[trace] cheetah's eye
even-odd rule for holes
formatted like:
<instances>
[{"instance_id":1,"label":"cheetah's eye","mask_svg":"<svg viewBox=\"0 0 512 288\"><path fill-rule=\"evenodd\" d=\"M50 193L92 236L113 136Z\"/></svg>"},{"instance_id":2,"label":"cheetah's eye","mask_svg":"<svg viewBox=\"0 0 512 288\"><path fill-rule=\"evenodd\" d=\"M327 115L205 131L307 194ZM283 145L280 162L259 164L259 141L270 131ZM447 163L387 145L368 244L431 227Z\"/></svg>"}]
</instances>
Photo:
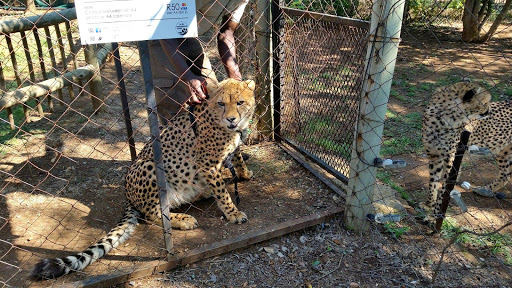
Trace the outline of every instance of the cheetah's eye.
<instances>
[{"instance_id":1,"label":"cheetah's eye","mask_svg":"<svg viewBox=\"0 0 512 288\"><path fill-rule=\"evenodd\" d=\"M218 102L218 104L220 107L224 107L225 105L226 104L222 102Z\"/></svg>"},{"instance_id":2,"label":"cheetah's eye","mask_svg":"<svg viewBox=\"0 0 512 288\"><path fill-rule=\"evenodd\" d=\"M238 101L237 104L239 106L244 104L246 102L244 101Z\"/></svg>"}]
</instances>

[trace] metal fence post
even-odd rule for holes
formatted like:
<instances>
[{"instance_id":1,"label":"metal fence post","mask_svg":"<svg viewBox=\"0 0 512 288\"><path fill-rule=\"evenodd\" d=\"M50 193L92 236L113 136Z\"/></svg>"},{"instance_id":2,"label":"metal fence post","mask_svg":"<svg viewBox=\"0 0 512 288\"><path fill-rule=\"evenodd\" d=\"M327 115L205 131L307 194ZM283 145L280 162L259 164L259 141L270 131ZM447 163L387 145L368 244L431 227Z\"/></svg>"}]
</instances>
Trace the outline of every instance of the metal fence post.
<instances>
[{"instance_id":1,"label":"metal fence post","mask_svg":"<svg viewBox=\"0 0 512 288\"><path fill-rule=\"evenodd\" d=\"M166 188L166 181L162 161L162 151L160 139L160 133L156 109L157 109L149 56L148 41L138 41L139 52L145 87L146 98L148 109L148 116L150 127L151 139L152 139L154 159L156 167L156 174L157 184L159 191L160 206L162 211L162 222L164 230L164 240L169 257L173 252L173 247L171 231L171 227L169 215L170 211L170 203Z\"/></svg>"},{"instance_id":2,"label":"metal fence post","mask_svg":"<svg viewBox=\"0 0 512 288\"><path fill-rule=\"evenodd\" d=\"M375 158L379 157L380 148L385 117L398 48L404 4L404 0L378 0L373 3L369 40L366 61L365 73L362 91L350 165L350 174L346 202L345 220L348 227L357 231L366 231L370 228L365 216L373 212L373 193L376 177L376 168L373 163Z\"/></svg>"},{"instance_id":3,"label":"metal fence post","mask_svg":"<svg viewBox=\"0 0 512 288\"><path fill-rule=\"evenodd\" d=\"M273 126L274 138L276 140L280 138L274 136L276 135L280 136L280 107L281 109L280 103L281 99L280 95L281 87L281 72L280 68L281 52L280 41L282 29L282 12L280 8L280 0L272 0L271 9L272 37L272 87L273 91L272 95L274 124Z\"/></svg>"}]
</instances>

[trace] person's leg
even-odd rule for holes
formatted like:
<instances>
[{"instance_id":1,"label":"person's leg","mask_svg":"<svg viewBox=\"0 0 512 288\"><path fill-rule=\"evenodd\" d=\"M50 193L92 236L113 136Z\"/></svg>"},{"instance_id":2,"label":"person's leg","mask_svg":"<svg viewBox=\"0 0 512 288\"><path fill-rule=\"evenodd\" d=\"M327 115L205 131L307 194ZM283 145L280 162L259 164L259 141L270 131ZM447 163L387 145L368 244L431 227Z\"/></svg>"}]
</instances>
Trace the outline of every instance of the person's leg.
<instances>
[{"instance_id":1,"label":"person's leg","mask_svg":"<svg viewBox=\"0 0 512 288\"><path fill-rule=\"evenodd\" d=\"M189 38L188 41L188 46L187 46L189 53L188 55L191 60L193 64L192 68L193 74L200 75L207 78L207 86L216 85L218 82L216 75L212 68L211 63L208 56L205 52L199 40L195 38Z\"/></svg>"},{"instance_id":2,"label":"person's leg","mask_svg":"<svg viewBox=\"0 0 512 288\"><path fill-rule=\"evenodd\" d=\"M175 88L179 75L176 75L174 68L168 59L158 41L149 41L149 48L151 68L156 101L157 101L157 111L161 125L164 124L178 113L183 107L182 103L186 103L186 98L182 97L183 93L175 93L177 92Z\"/></svg>"}]
</instances>

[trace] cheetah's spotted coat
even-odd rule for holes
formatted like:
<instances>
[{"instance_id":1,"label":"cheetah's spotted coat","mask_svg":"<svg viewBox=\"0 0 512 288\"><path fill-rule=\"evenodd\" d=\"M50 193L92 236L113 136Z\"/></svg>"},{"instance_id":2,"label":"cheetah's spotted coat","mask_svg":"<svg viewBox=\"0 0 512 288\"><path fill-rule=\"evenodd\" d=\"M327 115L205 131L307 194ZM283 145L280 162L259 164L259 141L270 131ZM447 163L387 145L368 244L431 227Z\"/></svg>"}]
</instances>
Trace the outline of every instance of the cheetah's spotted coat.
<instances>
[{"instance_id":1,"label":"cheetah's spotted coat","mask_svg":"<svg viewBox=\"0 0 512 288\"><path fill-rule=\"evenodd\" d=\"M245 223L248 217L234 205L224 183L221 171L223 161L230 153L235 153L233 160L238 177L249 179L253 174L245 165L239 149L241 131L247 128L254 112L255 104L254 93L255 85L253 81L239 81L227 78L211 91L212 98L195 107L192 118L187 112L179 114L161 130L162 161L167 184L166 188L171 198L171 209L187 204L204 196L214 196L218 207L231 223ZM147 143L129 169L126 176L126 194L129 204L122 220L104 238L80 253L62 258L44 259L35 266L32 275L40 279L56 278L74 271L80 271L125 241L134 231L140 217L152 222L161 223L161 214L153 156L152 143ZM198 224L194 217L181 213L170 213L171 227L182 229L194 229Z\"/></svg>"}]
</instances>

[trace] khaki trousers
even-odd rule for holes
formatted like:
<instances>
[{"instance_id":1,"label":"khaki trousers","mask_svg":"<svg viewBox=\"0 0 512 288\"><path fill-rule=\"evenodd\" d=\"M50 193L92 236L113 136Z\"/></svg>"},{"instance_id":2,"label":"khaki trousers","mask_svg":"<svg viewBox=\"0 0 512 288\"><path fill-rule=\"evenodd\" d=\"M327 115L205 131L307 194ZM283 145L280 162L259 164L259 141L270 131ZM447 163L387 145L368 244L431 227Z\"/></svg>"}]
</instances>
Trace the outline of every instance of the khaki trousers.
<instances>
[{"instance_id":1,"label":"khaki trousers","mask_svg":"<svg viewBox=\"0 0 512 288\"><path fill-rule=\"evenodd\" d=\"M149 48L151 68L153 76L153 82L157 104L157 111L161 124L165 124L168 120L172 119L175 115L185 110L188 107L186 103L190 96L190 90L188 86L177 79L182 75L178 75L161 46L159 40L153 40L149 42ZM195 75L206 77L208 82L212 83L217 83L217 79L208 57L204 52L203 48L198 39L194 38L185 38L179 47L177 53L181 53L185 56L192 71Z\"/></svg>"}]
</instances>

